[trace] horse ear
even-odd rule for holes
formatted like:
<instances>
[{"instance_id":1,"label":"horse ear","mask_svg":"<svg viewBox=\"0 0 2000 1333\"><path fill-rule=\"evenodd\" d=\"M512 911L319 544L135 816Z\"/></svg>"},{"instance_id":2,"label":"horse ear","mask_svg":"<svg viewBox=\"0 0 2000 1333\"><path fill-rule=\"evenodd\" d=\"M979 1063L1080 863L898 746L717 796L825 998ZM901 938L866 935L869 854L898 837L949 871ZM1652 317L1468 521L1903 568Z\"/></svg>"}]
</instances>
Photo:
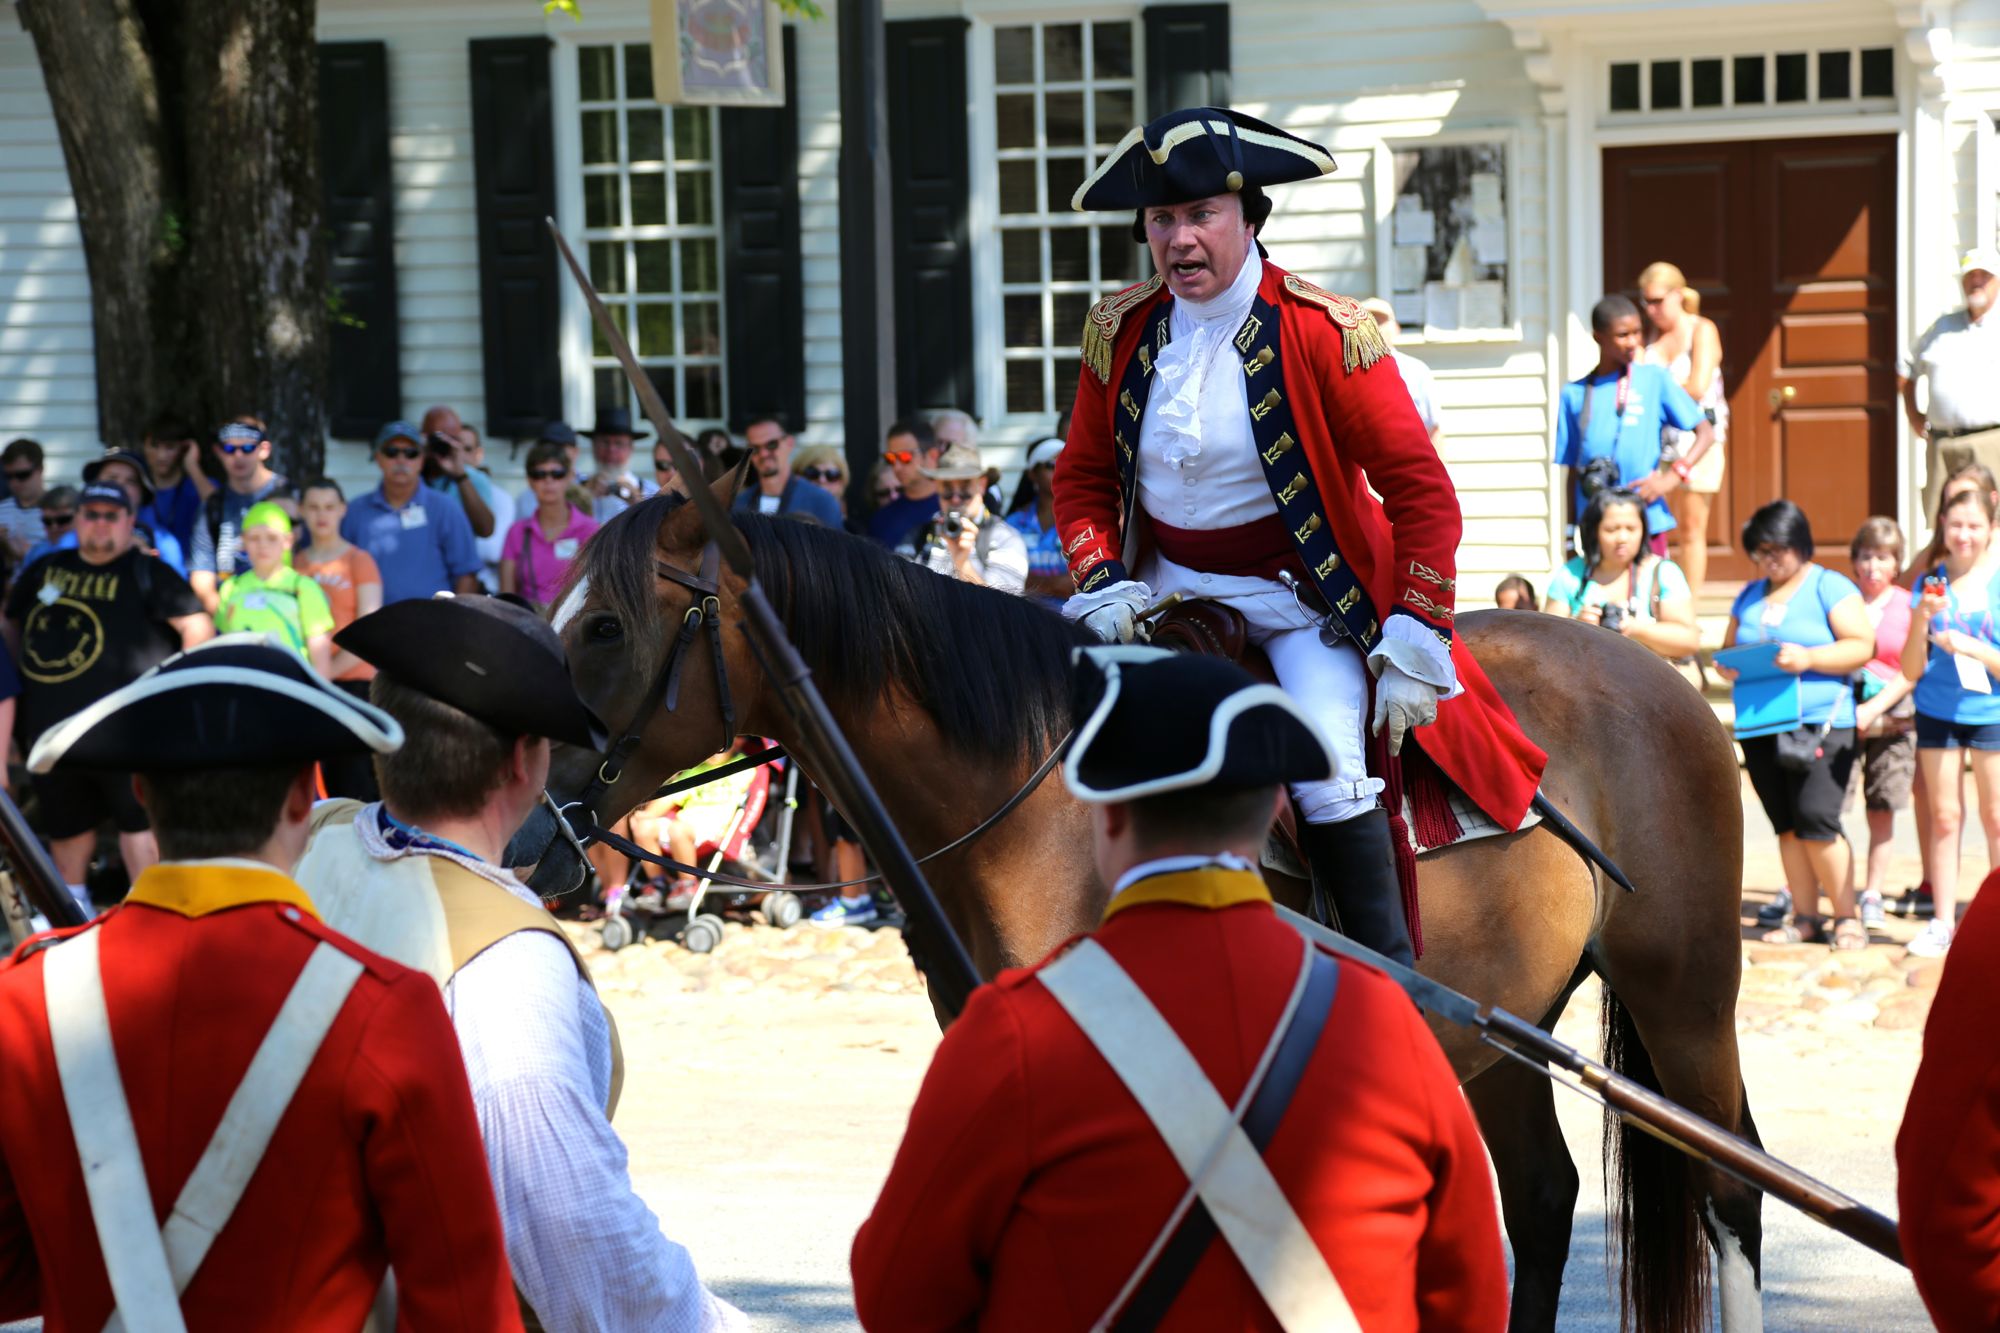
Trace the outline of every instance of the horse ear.
<instances>
[{"instance_id":1,"label":"horse ear","mask_svg":"<svg viewBox=\"0 0 2000 1333\"><path fill-rule=\"evenodd\" d=\"M715 492L725 506L733 505L736 496L748 484L752 474L751 457L747 452L745 457L734 467L725 472L712 483Z\"/></svg>"}]
</instances>

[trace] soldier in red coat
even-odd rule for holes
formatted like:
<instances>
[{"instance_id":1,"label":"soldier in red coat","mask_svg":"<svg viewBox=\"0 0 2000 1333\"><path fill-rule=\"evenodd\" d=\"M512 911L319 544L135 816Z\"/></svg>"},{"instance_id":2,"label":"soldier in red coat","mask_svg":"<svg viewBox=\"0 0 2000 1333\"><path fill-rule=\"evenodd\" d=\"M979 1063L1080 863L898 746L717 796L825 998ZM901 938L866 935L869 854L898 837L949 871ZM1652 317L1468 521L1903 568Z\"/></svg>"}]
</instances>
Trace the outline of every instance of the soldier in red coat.
<instances>
[{"instance_id":1,"label":"soldier in red coat","mask_svg":"<svg viewBox=\"0 0 2000 1333\"><path fill-rule=\"evenodd\" d=\"M1098 870L1115 890L1099 930L978 990L939 1046L878 1203L853 1244L856 1311L869 1330L1155 1328L1170 1330L1502 1330L1507 1324L1507 1277L1485 1153L1446 1058L1408 997L1382 973L1317 950L1279 920L1254 865L1286 784L1326 780L1332 765L1326 738L1292 698L1220 660L1109 646L1080 654L1080 723L1064 777L1091 809Z\"/></svg>"},{"instance_id":2,"label":"soldier in red coat","mask_svg":"<svg viewBox=\"0 0 2000 1333\"><path fill-rule=\"evenodd\" d=\"M29 768L131 772L165 859L139 876L126 900L85 927L30 939L0 970L0 1052L10 1075L0 1106L0 1321L40 1314L48 1330L100 1330L116 1315L127 1330L229 1329L356 1330L371 1314L390 1267L400 1327L478 1332L520 1328L498 1216L457 1042L434 982L329 930L287 871L304 847L317 757L394 750L403 733L388 715L332 689L289 653L236 638L185 653L42 735Z\"/></svg>"},{"instance_id":3,"label":"soldier in red coat","mask_svg":"<svg viewBox=\"0 0 2000 1333\"><path fill-rule=\"evenodd\" d=\"M1391 756L1416 727L1426 754L1489 816L1510 829L1523 822L1545 761L1452 633L1460 513L1452 486L1372 318L1359 307L1269 263L1257 235L1272 207L1262 187L1331 173L1334 160L1320 147L1233 110L1201 108L1174 113L1132 132L1076 192L1078 210L1135 209L1134 236L1150 246L1158 275L1095 306L1084 329L1082 370L1068 440L1054 478L1054 514L1078 592L1064 608L1109 641L1130 640L1138 614L1168 593L1217 599L1240 611L1283 685L1328 732L1336 761L1330 778L1293 786L1316 888L1331 898L1345 931L1389 957L1412 961L1379 776L1368 769L1365 727L1385 736Z\"/></svg>"}]
</instances>

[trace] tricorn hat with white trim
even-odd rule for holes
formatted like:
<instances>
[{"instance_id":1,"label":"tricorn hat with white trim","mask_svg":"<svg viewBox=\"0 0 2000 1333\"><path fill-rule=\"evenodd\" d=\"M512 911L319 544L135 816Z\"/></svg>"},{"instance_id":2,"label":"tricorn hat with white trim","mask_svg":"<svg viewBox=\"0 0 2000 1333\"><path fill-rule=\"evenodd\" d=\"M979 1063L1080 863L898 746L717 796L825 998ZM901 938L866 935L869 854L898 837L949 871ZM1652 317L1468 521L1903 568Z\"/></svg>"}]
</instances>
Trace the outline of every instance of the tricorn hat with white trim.
<instances>
[{"instance_id":1,"label":"tricorn hat with white trim","mask_svg":"<svg viewBox=\"0 0 2000 1333\"><path fill-rule=\"evenodd\" d=\"M1068 787L1080 800L1096 803L1125 802L1185 789L1246 790L1328 778L1333 771L1332 751L1319 727L1280 687L1258 683L1238 665L1214 657L1168 652L1154 647L1079 648L1075 655L1076 738L1063 768Z\"/></svg>"},{"instance_id":2,"label":"tricorn hat with white trim","mask_svg":"<svg viewBox=\"0 0 2000 1333\"><path fill-rule=\"evenodd\" d=\"M29 771L42 775L57 768L144 772L172 772L299 763L352 754L390 753L402 747L402 727L386 713L333 687L291 652L263 634L224 635L164 661L134 681L53 726L38 739L29 756Z\"/></svg>"},{"instance_id":3,"label":"tricorn hat with white trim","mask_svg":"<svg viewBox=\"0 0 2000 1333\"><path fill-rule=\"evenodd\" d=\"M549 738L588 749L604 749L605 729L574 689L562 643L553 629L530 609L500 598L441 594L433 598L399 600L355 621L334 635L335 644L413 688L511 735Z\"/></svg>"},{"instance_id":4,"label":"tricorn hat with white trim","mask_svg":"<svg viewBox=\"0 0 2000 1333\"><path fill-rule=\"evenodd\" d=\"M1336 162L1324 148L1257 119L1225 108L1202 107L1173 112L1129 133L1074 193L1072 207L1080 211L1139 209L1251 190L1260 200L1262 187L1317 178L1334 172ZM1268 201L1262 202L1262 213L1268 215ZM1263 215L1249 218L1261 224Z\"/></svg>"}]
</instances>

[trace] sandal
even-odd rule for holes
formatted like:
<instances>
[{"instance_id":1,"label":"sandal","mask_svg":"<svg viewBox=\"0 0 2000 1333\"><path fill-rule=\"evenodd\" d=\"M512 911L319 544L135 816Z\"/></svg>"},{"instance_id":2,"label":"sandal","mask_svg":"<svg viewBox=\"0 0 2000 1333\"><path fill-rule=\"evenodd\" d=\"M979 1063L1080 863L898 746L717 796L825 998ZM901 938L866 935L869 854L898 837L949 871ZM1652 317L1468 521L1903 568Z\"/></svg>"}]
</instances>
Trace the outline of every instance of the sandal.
<instances>
[{"instance_id":1,"label":"sandal","mask_svg":"<svg viewBox=\"0 0 2000 1333\"><path fill-rule=\"evenodd\" d=\"M1832 949L1838 951L1858 951L1868 947L1869 937L1865 927L1858 918L1843 918L1836 923L1830 943Z\"/></svg>"},{"instance_id":2,"label":"sandal","mask_svg":"<svg viewBox=\"0 0 2000 1333\"><path fill-rule=\"evenodd\" d=\"M1762 942L1770 944L1796 944L1816 942L1821 938L1819 922L1811 918L1801 918L1768 931L1761 936Z\"/></svg>"}]
</instances>

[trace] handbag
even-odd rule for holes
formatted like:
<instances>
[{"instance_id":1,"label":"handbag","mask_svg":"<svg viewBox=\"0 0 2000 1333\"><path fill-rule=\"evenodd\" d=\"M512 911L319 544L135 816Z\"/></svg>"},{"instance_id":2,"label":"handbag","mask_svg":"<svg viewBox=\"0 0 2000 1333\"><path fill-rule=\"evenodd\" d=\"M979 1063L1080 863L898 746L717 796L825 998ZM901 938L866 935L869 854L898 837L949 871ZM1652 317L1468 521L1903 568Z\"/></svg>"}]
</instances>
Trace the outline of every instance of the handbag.
<instances>
[{"instance_id":1,"label":"handbag","mask_svg":"<svg viewBox=\"0 0 2000 1333\"><path fill-rule=\"evenodd\" d=\"M1788 772L1805 773L1824 755L1824 743L1832 728L1835 714L1830 712L1827 721L1818 727L1802 726L1791 731L1777 734L1775 738L1775 756L1778 766Z\"/></svg>"}]
</instances>

